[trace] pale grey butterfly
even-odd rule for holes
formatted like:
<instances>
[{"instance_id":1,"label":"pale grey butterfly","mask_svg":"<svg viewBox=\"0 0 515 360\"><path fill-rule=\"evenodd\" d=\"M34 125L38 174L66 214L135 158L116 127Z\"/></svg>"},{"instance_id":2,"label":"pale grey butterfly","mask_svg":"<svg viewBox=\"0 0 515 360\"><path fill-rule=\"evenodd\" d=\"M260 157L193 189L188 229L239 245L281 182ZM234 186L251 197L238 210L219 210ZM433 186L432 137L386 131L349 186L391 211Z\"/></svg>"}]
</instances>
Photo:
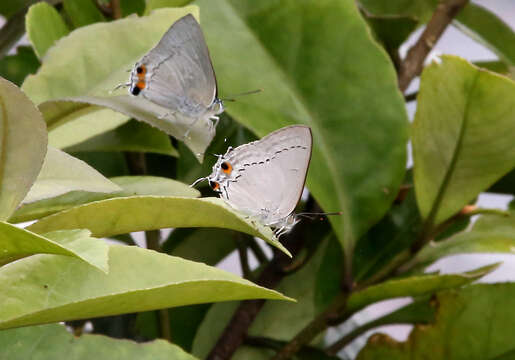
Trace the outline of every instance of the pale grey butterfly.
<instances>
[{"instance_id":1,"label":"pale grey butterfly","mask_svg":"<svg viewBox=\"0 0 515 360\"><path fill-rule=\"evenodd\" d=\"M262 139L233 148L229 148L224 155L219 155L212 172L208 177L197 180L193 185L203 180L208 180L212 189L218 192L223 199L233 208L265 225L275 228L275 232L278 237L291 229L297 222L293 212L302 194L311 156L312 142L312 135L311 130L308 126L295 125L282 128L269 134Z\"/></svg>"},{"instance_id":2,"label":"pale grey butterfly","mask_svg":"<svg viewBox=\"0 0 515 360\"><path fill-rule=\"evenodd\" d=\"M219 119L217 115L224 111L223 103L217 96L217 82L205 40L200 26L192 15L188 14L174 23L163 36L157 45L153 48L136 63L131 72L129 83L129 93L135 96L141 96L146 99L169 110L168 114L163 114L162 117L173 116L177 113L193 120L190 129L200 119L207 122L211 128L216 127Z\"/></svg>"}]
</instances>

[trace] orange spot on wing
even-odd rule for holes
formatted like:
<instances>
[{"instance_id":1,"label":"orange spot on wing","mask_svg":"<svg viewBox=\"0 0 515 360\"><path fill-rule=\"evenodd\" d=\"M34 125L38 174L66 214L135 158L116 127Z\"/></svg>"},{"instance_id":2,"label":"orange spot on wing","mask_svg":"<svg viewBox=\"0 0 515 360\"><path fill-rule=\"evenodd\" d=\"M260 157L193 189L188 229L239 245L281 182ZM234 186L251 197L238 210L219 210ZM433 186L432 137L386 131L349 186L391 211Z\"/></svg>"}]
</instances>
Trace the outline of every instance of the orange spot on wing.
<instances>
[{"instance_id":1,"label":"orange spot on wing","mask_svg":"<svg viewBox=\"0 0 515 360\"><path fill-rule=\"evenodd\" d=\"M141 90L143 90L144 89L146 85L144 81L140 81L135 85Z\"/></svg>"},{"instance_id":2,"label":"orange spot on wing","mask_svg":"<svg viewBox=\"0 0 515 360\"><path fill-rule=\"evenodd\" d=\"M233 169L231 164L227 162L223 162L221 165L221 167L224 173L229 174L231 173Z\"/></svg>"}]
</instances>

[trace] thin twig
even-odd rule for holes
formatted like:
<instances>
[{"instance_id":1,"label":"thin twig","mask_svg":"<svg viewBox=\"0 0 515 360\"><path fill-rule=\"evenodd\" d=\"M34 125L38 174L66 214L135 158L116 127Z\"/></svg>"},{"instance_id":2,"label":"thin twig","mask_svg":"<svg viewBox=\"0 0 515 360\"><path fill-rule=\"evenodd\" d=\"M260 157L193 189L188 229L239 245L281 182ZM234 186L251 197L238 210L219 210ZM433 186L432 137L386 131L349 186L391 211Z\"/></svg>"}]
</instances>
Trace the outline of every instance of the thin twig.
<instances>
[{"instance_id":1,"label":"thin twig","mask_svg":"<svg viewBox=\"0 0 515 360\"><path fill-rule=\"evenodd\" d=\"M4 25L0 30L0 58L6 55L9 51L19 40L23 36L25 29L25 16L27 9L23 9L25 10L20 11L11 17Z\"/></svg>"},{"instance_id":2,"label":"thin twig","mask_svg":"<svg viewBox=\"0 0 515 360\"><path fill-rule=\"evenodd\" d=\"M248 252L245 239L239 234L236 234L236 242L242 273L244 278L248 280L251 280L252 276L251 271L248 260Z\"/></svg>"},{"instance_id":3,"label":"thin twig","mask_svg":"<svg viewBox=\"0 0 515 360\"><path fill-rule=\"evenodd\" d=\"M111 4L113 17L115 19L119 19L122 17L120 4L120 0L111 0Z\"/></svg>"},{"instance_id":4,"label":"thin twig","mask_svg":"<svg viewBox=\"0 0 515 360\"><path fill-rule=\"evenodd\" d=\"M444 0L438 4L436 9L422 34L416 43L410 49L401 65L398 78L400 91L405 92L412 80L421 73L425 59L431 50L435 45L447 27L462 8L468 4L469 0Z\"/></svg>"},{"instance_id":5,"label":"thin twig","mask_svg":"<svg viewBox=\"0 0 515 360\"><path fill-rule=\"evenodd\" d=\"M266 255L261 247L257 242L255 238L251 237L250 237L248 242L249 248L252 252L260 264L264 264L268 262L268 259Z\"/></svg>"}]
</instances>

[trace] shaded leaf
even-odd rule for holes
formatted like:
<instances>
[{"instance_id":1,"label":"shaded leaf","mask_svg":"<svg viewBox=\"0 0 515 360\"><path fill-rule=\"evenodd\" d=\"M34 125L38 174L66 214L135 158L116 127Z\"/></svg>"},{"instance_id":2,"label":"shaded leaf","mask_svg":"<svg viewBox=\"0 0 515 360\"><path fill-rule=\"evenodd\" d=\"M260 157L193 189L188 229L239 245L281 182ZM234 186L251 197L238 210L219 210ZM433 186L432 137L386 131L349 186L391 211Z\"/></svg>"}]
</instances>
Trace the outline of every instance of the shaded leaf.
<instances>
[{"instance_id":1,"label":"shaded leaf","mask_svg":"<svg viewBox=\"0 0 515 360\"><path fill-rule=\"evenodd\" d=\"M223 229L208 229L204 228L192 229L185 228L183 229L174 229L168 238L162 246L163 251L172 255L194 261L202 262L214 266L235 249L234 231Z\"/></svg>"},{"instance_id":2,"label":"shaded leaf","mask_svg":"<svg viewBox=\"0 0 515 360\"><path fill-rule=\"evenodd\" d=\"M173 196L196 197L200 195L198 191L186 185L171 179L148 176L128 176L124 177L117 177L109 179L123 190L109 193L99 193L83 191L73 191L53 198L41 200L31 203L22 204L9 219L10 222L20 222L37 219L79 205L115 197L124 197L138 195L152 195Z\"/></svg>"},{"instance_id":3,"label":"shaded leaf","mask_svg":"<svg viewBox=\"0 0 515 360\"><path fill-rule=\"evenodd\" d=\"M33 50L31 47L23 46L18 46L16 49L16 54L6 56L0 59L0 76L5 78L19 86L22 84L27 75L35 73L39 67L40 63Z\"/></svg>"},{"instance_id":4,"label":"shaded leaf","mask_svg":"<svg viewBox=\"0 0 515 360\"><path fill-rule=\"evenodd\" d=\"M382 283L368 287L361 291L353 293L349 298L347 305L347 312L352 313L366 306L379 301L398 297L415 296L419 296L433 293L441 290L459 287L472 282L497 269L499 263L487 266L461 274L437 275L427 275L415 276L399 279L388 280Z\"/></svg>"},{"instance_id":5,"label":"shaded leaf","mask_svg":"<svg viewBox=\"0 0 515 360\"><path fill-rule=\"evenodd\" d=\"M82 161L71 156L59 150L49 147L42 167L36 181L23 201L23 203L29 203L58 196L73 191L84 191L106 193L114 192L121 190L120 187L110 181L93 168Z\"/></svg>"},{"instance_id":6,"label":"shaded leaf","mask_svg":"<svg viewBox=\"0 0 515 360\"><path fill-rule=\"evenodd\" d=\"M515 83L506 78L475 67L460 58L449 56L444 56L441 64L433 64L427 67L423 73L418 98L418 106L413 128L414 178L417 201L422 215L428 223L438 224L454 214L471 200L515 167L515 149L512 145L515 140L514 122L515 116Z\"/></svg>"},{"instance_id":7,"label":"shaded leaf","mask_svg":"<svg viewBox=\"0 0 515 360\"><path fill-rule=\"evenodd\" d=\"M206 227L227 228L247 233L261 238L290 256L290 254L275 237L271 229L237 212L219 198L208 198L196 199L181 197L153 196L135 196L131 197L108 199L75 207L46 217L27 228L38 233L62 229L85 228L91 230L93 236L101 237L138 231L174 227Z\"/></svg>"},{"instance_id":8,"label":"shaded leaf","mask_svg":"<svg viewBox=\"0 0 515 360\"><path fill-rule=\"evenodd\" d=\"M145 0L121 0L120 3L120 8L122 17L126 17L127 16L135 13L139 15L143 15L145 8L146 4Z\"/></svg>"},{"instance_id":9,"label":"shaded leaf","mask_svg":"<svg viewBox=\"0 0 515 360\"><path fill-rule=\"evenodd\" d=\"M173 120L161 117L166 114L170 114L170 110L154 104L143 98L129 95L126 88L113 91L117 85L126 83L129 76L126 70L132 68L135 63L155 45L173 22L188 13L192 13L198 17L198 7L185 8L162 9L149 16L140 18L131 17L108 23L100 23L77 29L52 48L37 74L26 79L23 88L33 101L42 105L42 111L52 131L57 131L49 123L61 126L73 120L80 121L82 116L86 114L94 117L100 106L108 107L124 114L118 114L119 122L115 127L130 117L146 122L185 142L198 159L202 159L205 149L215 134L206 121L199 121L192 127L192 120L175 113ZM112 116L112 111L104 109L104 114L108 117ZM79 141L71 142L65 144L59 143L60 146L71 146ZM95 135L102 133L94 126ZM189 129L189 137L184 136ZM75 76L63 76L63 73ZM64 140L70 137L61 136Z\"/></svg>"},{"instance_id":10,"label":"shaded leaf","mask_svg":"<svg viewBox=\"0 0 515 360\"><path fill-rule=\"evenodd\" d=\"M144 123L132 120L115 129L96 136L76 145L66 148L67 152L104 151L122 151L145 152L149 152L173 156L178 156L178 152L173 147L168 136L163 132Z\"/></svg>"},{"instance_id":11,"label":"shaded leaf","mask_svg":"<svg viewBox=\"0 0 515 360\"><path fill-rule=\"evenodd\" d=\"M226 113L261 137L285 125L302 124L311 126L314 138L314 148L306 185L325 211L343 211L343 215L330 218L346 254L350 259L356 240L387 211L405 172L405 146L407 138L407 118L393 67L384 51L373 39L367 26L357 10L354 2L333 0L294 2L225 0L221 1L198 0L194 3L200 6L202 24L219 82L221 95L263 88L261 93L240 98L226 107Z\"/></svg>"},{"instance_id":12,"label":"shaded leaf","mask_svg":"<svg viewBox=\"0 0 515 360\"><path fill-rule=\"evenodd\" d=\"M107 177L114 177L121 176L130 175L126 160L124 154L119 152L80 152L72 154L76 157L82 160L100 172Z\"/></svg>"},{"instance_id":13,"label":"shaded leaf","mask_svg":"<svg viewBox=\"0 0 515 360\"><path fill-rule=\"evenodd\" d=\"M29 39L36 53L41 60L44 57L48 49L53 46L56 42L58 40L69 33L69 29L62 18L54 7L45 2L39 2L39 3L32 5L26 15L26 30Z\"/></svg>"},{"instance_id":14,"label":"shaded leaf","mask_svg":"<svg viewBox=\"0 0 515 360\"><path fill-rule=\"evenodd\" d=\"M86 230L76 230L56 231L40 235L31 232L0 221L0 266L22 258L36 254L55 254L76 257L105 272L108 271L107 255L108 249L107 245L103 240L95 239L90 237L90 232Z\"/></svg>"},{"instance_id":15,"label":"shaded leaf","mask_svg":"<svg viewBox=\"0 0 515 360\"><path fill-rule=\"evenodd\" d=\"M288 299L276 291L265 289L224 271L211 267L153 251L131 246L110 245L109 250L109 273L105 274L74 258L54 255L40 255L20 260L0 269L0 279L2 286L0 293L0 329L27 325L119 314L200 303L247 299L251 298ZM23 295L31 293L30 298Z\"/></svg>"},{"instance_id":16,"label":"shaded leaf","mask_svg":"<svg viewBox=\"0 0 515 360\"><path fill-rule=\"evenodd\" d=\"M15 85L0 77L0 130L1 134L0 149L0 221L8 218L27 194L42 166L47 146L47 138L45 125L40 113L31 102Z\"/></svg>"},{"instance_id":17,"label":"shaded leaf","mask_svg":"<svg viewBox=\"0 0 515 360\"><path fill-rule=\"evenodd\" d=\"M98 8L96 6L93 0L63 0L63 7L74 28L77 28L99 22L105 21L105 18Z\"/></svg>"},{"instance_id":18,"label":"shaded leaf","mask_svg":"<svg viewBox=\"0 0 515 360\"><path fill-rule=\"evenodd\" d=\"M368 343L358 356L357 360L380 359L400 359L420 360L424 359L447 360L469 359L474 360L484 360L513 359L509 354L515 352L515 347L511 330L515 317L513 302L515 294L515 287L513 283L487 285L479 284L460 289L446 291L437 294L436 301L438 305L435 325L416 325L406 342L398 342L386 335L376 334L369 338Z\"/></svg>"},{"instance_id":19,"label":"shaded leaf","mask_svg":"<svg viewBox=\"0 0 515 360\"><path fill-rule=\"evenodd\" d=\"M117 339L99 335L84 335L77 337L68 332L63 325L51 324L14 329L0 332L0 345L3 355L7 359L56 359L66 354L66 360L82 360L86 358L94 358L100 360L108 359L113 360L129 360L133 359L146 360L195 360L196 358L186 353L179 347L164 340L158 340L148 343L137 343L133 341Z\"/></svg>"},{"instance_id":20,"label":"shaded leaf","mask_svg":"<svg viewBox=\"0 0 515 360\"><path fill-rule=\"evenodd\" d=\"M173 7L179 7L184 6L189 4L194 0L147 0L146 2L145 15L147 15L152 11L160 8Z\"/></svg>"}]
</instances>

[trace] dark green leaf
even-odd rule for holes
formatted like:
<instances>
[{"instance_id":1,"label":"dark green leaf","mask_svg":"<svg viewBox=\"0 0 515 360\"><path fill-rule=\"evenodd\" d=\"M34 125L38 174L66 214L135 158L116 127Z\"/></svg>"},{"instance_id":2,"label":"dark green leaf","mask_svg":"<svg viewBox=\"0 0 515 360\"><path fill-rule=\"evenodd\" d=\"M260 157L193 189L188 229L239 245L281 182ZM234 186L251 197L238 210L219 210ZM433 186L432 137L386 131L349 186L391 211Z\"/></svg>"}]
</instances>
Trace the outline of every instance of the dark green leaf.
<instances>
[{"instance_id":1,"label":"dark green leaf","mask_svg":"<svg viewBox=\"0 0 515 360\"><path fill-rule=\"evenodd\" d=\"M96 6L93 0L63 0L63 7L74 28L76 28L92 24L98 22L105 21L105 18L98 8Z\"/></svg>"},{"instance_id":2,"label":"dark green leaf","mask_svg":"<svg viewBox=\"0 0 515 360\"><path fill-rule=\"evenodd\" d=\"M134 14L143 15L143 14L145 10L145 0L120 0L120 5L121 13L122 17L125 17L129 15Z\"/></svg>"},{"instance_id":3,"label":"dark green leaf","mask_svg":"<svg viewBox=\"0 0 515 360\"><path fill-rule=\"evenodd\" d=\"M34 74L40 66L40 63L33 50L31 47L23 46L17 46L17 54L6 56L0 59L0 76L1 76L14 83L20 87L26 76L30 74Z\"/></svg>"},{"instance_id":4,"label":"dark green leaf","mask_svg":"<svg viewBox=\"0 0 515 360\"><path fill-rule=\"evenodd\" d=\"M343 211L343 215L330 218L346 254L350 259L356 240L382 217L390 206L405 171L405 148L407 137L407 120L403 100L397 87L395 72L386 54L375 41L352 1L287 1L279 3L274 0L224 0L220 1L200 0L193 3L200 5L201 21L217 75L221 95L263 88L260 94L243 97L227 106L226 112L260 137L282 126L299 123L311 126L314 137L314 148L307 180L309 189L325 211Z\"/></svg>"}]
</instances>

